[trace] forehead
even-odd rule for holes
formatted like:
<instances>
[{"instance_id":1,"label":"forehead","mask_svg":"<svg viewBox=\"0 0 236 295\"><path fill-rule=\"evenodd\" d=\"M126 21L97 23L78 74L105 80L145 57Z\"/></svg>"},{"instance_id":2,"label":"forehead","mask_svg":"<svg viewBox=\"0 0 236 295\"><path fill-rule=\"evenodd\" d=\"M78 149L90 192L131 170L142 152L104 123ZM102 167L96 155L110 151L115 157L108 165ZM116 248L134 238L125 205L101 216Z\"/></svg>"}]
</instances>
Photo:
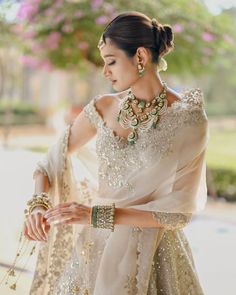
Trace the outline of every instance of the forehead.
<instances>
[{"instance_id":1,"label":"forehead","mask_svg":"<svg viewBox=\"0 0 236 295\"><path fill-rule=\"evenodd\" d=\"M102 58L105 58L115 56L122 54L122 50L118 49L115 45L114 42L113 44L109 38L107 38L106 41L100 49L100 54Z\"/></svg>"}]
</instances>

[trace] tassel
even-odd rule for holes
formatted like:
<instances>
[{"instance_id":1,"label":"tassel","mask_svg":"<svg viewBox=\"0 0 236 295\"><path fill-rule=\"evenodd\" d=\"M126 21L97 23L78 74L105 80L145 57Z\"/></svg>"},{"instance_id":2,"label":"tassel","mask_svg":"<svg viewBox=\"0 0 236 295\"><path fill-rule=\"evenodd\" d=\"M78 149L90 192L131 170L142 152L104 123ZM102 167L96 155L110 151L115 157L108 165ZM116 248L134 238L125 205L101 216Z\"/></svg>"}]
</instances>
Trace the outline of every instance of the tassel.
<instances>
[{"instance_id":1,"label":"tassel","mask_svg":"<svg viewBox=\"0 0 236 295\"><path fill-rule=\"evenodd\" d=\"M10 288L10 289L15 290L16 290L16 283L15 283L11 285Z\"/></svg>"},{"instance_id":2,"label":"tassel","mask_svg":"<svg viewBox=\"0 0 236 295\"><path fill-rule=\"evenodd\" d=\"M23 232L21 232L19 240L17 252L11 267L9 268L5 274L0 282L0 287L5 281L5 285L9 285L9 288L16 291L17 283L22 273L22 270L18 275L18 276L15 281L10 286L9 283L10 278L12 278L16 277L16 265L19 261L22 257L23 258L27 251L28 247L30 241L25 238L23 240ZM30 258L34 253L36 249L36 245L34 245L29 253L29 255L26 261L23 265L22 269L25 269L28 263Z\"/></svg>"}]
</instances>

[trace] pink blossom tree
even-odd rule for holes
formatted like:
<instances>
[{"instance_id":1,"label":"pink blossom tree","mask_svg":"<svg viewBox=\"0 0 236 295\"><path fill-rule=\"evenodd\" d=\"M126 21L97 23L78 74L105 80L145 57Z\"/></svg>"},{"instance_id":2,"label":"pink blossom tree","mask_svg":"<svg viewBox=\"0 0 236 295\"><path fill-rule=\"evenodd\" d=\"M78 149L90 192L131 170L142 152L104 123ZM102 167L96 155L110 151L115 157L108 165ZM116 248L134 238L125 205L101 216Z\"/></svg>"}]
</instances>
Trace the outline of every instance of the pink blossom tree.
<instances>
[{"instance_id":1,"label":"pink blossom tree","mask_svg":"<svg viewBox=\"0 0 236 295\"><path fill-rule=\"evenodd\" d=\"M222 53L219 49L228 50L235 50L235 34L230 23L221 20L224 16L216 16L207 11L206 7L202 4L195 0L190 2L186 0L178 1L163 0L157 1L147 1L139 0L127 2L120 0L105 1L105 0L70 1L54 0L56 1L36 0L24 0L21 5L17 14L18 20L14 29L17 34L20 35L23 41L25 53L42 61L38 66L44 63L50 63L52 67L68 69L77 69L86 61L91 62L98 66L102 64L98 49L97 44L104 28L119 12L137 9L151 17L155 17L162 23L168 22L173 28L175 43L175 54L171 54L166 57L169 62L169 70L174 73L182 70L186 72L190 71L197 73L208 70L214 62Z\"/></svg>"}]
</instances>

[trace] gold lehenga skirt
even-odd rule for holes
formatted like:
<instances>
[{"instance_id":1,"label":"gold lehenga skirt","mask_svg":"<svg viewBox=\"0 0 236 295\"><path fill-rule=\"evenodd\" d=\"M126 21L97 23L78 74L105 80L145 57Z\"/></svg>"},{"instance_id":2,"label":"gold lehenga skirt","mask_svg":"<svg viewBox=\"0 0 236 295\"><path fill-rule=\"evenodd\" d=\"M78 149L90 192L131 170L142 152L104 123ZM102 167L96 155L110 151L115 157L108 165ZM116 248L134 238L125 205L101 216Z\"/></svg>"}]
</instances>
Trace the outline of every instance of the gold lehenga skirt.
<instances>
[{"instance_id":1,"label":"gold lehenga skirt","mask_svg":"<svg viewBox=\"0 0 236 295\"><path fill-rule=\"evenodd\" d=\"M204 294L197 274L192 252L188 241L182 229L176 230L166 230L160 243L155 253L153 261L148 291L147 295L202 295Z\"/></svg>"},{"instance_id":2,"label":"gold lehenga skirt","mask_svg":"<svg viewBox=\"0 0 236 295\"><path fill-rule=\"evenodd\" d=\"M204 295L196 270L191 249L188 241L182 229L177 229L175 230L164 230L162 238L156 250L154 255L148 288L147 295ZM81 253L81 248L78 244L77 255L72 255L72 258L62 274L58 284L55 288L53 295L70 295L75 294L79 295L84 293L76 292L77 282L86 279L82 276L79 280L78 275L81 265L79 261L78 253ZM133 280L127 282L125 289L118 294L109 294L112 295L136 295L136 288ZM104 232L104 239L106 235ZM91 294L93 295L93 290Z\"/></svg>"}]
</instances>

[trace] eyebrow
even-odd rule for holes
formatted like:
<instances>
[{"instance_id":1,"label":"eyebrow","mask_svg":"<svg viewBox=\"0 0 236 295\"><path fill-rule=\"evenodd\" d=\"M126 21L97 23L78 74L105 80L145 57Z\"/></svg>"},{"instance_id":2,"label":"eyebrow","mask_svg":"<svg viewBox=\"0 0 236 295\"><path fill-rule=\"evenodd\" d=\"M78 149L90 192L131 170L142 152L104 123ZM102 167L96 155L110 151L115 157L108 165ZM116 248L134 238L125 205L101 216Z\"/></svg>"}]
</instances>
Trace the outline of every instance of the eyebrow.
<instances>
[{"instance_id":1,"label":"eyebrow","mask_svg":"<svg viewBox=\"0 0 236 295\"><path fill-rule=\"evenodd\" d=\"M106 54L108 55L104 55L104 58L109 57L115 56L111 54Z\"/></svg>"}]
</instances>

